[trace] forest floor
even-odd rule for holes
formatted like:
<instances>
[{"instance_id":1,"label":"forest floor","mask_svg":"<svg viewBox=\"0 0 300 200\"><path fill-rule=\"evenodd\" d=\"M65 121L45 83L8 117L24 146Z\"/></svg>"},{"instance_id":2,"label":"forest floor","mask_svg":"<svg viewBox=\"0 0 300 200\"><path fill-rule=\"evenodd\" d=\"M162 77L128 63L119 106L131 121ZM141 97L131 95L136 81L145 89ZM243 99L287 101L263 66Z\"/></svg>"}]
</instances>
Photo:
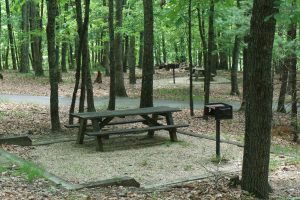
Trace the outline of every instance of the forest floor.
<instances>
[{"instance_id":1,"label":"forest floor","mask_svg":"<svg viewBox=\"0 0 300 200\"><path fill-rule=\"evenodd\" d=\"M18 173L19 167L11 163L4 165L0 158L0 199L18 199L22 197L26 199L137 199L255 199L251 195L237 188L228 187L229 179L225 175L219 179L212 178L200 181L195 181L178 186L152 191L132 188L114 187L95 189L86 189L78 191L68 191L53 185L43 178L37 178L30 183L24 174ZM292 130L290 126L290 115L274 112L272 136L272 150L274 154L270 163L270 181L274 191L271 195L273 199L300 197L300 169L299 144L292 143ZM13 103L4 99L0 99L0 136L15 135L29 135L34 139L54 135L50 131L50 113L48 105ZM46 96L50 95L49 82L47 77L36 78L31 74L26 75L7 71L3 75L5 80L0 81L1 94L20 94ZM174 86L170 83L173 73L161 70L155 74L156 87L154 87L154 98L184 101L188 100L188 78L186 85ZM201 119L203 109L196 109L194 118L190 116L188 108L175 115L175 120L181 123L187 123L191 125L183 131L200 135L214 136L215 128L214 119L205 120ZM233 120L222 121L221 128L223 139L243 143L244 123L244 112L234 112ZM222 80L230 80L228 71L218 73L222 78L219 83L213 83L211 89L211 99L219 102L240 101L240 97L230 95L230 82ZM71 96L74 84L74 73L63 74L63 82L59 87L59 96ZM103 77L103 84L94 84L94 92L96 97L108 96L109 81L108 77ZM128 95L133 98L138 98L140 90L140 73L138 73L137 85L129 85L125 75L125 83ZM23 157L27 155L32 148L2 145L5 150L15 153ZM194 86L195 100L203 101L203 84L199 83ZM68 119L68 106L60 106L60 113L61 124L66 124ZM63 128L58 134L73 136L77 132ZM280 84L276 81L274 85L274 101L278 98ZM187 72L179 71L175 73L179 77L187 78ZM238 81L241 83L241 73Z\"/></svg>"}]
</instances>

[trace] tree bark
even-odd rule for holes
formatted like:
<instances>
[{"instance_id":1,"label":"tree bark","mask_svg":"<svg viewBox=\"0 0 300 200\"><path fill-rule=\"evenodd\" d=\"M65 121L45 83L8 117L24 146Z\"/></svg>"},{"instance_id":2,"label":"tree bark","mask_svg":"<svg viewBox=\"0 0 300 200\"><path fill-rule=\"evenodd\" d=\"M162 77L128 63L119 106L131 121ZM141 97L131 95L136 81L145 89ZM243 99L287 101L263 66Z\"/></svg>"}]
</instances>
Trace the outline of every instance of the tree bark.
<instances>
[{"instance_id":1,"label":"tree bark","mask_svg":"<svg viewBox=\"0 0 300 200\"><path fill-rule=\"evenodd\" d=\"M210 86L211 74L211 70L213 63L213 56L212 54L214 42L213 43L214 37L214 0L210 0L209 18L208 43L207 59L208 63L206 68L205 71L205 79L204 83L205 95L205 104L207 104L209 103L210 93Z\"/></svg>"},{"instance_id":2,"label":"tree bark","mask_svg":"<svg viewBox=\"0 0 300 200\"><path fill-rule=\"evenodd\" d=\"M141 96L140 103L140 107L153 107L153 80L154 68L153 63L154 65L153 54L153 44L154 40L153 25L154 22L153 17L153 5L152 0L145 0L143 1L144 13L144 47L143 62L142 79Z\"/></svg>"},{"instance_id":3,"label":"tree bark","mask_svg":"<svg viewBox=\"0 0 300 200\"><path fill-rule=\"evenodd\" d=\"M240 44L241 40L239 36L237 35L236 34L235 39L234 46L232 54L232 59L231 76L231 95L240 95L240 94L238 86L237 74L238 68L239 59L240 49Z\"/></svg>"},{"instance_id":4,"label":"tree bark","mask_svg":"<svg viewBox=\"0 0 300 200\"><path fill-rule=\"evenodd\" d=\"M7 0L5 0L6 7L7 19L8 17L7 23L9 39L10 49L11 49L11 53L13 68L15 70L17 70L16 57L14 42L13 35L13 30L10 13L10 8L9 1Z\"/></svg>"},{"instance_id":5,"label":"tree bark","mask_svg":"<svg viewBox=\"0 0 300 200\"><path fill-rule=\"evenodd\" d=\"M144 51L143 53L144 49L144 32L140 32L139 48L139 65L138 63L139 68L141 68L142 70L143 66L143 59Z\"/></svg>"},{"instance_id":6,"label":"tree bark","mask_svg":"<svg viewBox=\"0 0 300 200\"><path fill-rule=\"evenodd\" d=\"M252 11L250 30L248 64L249 64L247 85L246 108L245 117L246 121L245 130L245 142L243 160L242 179L241 183L242 189L254 194L258 197L266 199L269 197L269 190L268 179L270 152L271 136L272 106L272 98L273 94L272 81L272 53L276 22L273 16L277 12L275 0L265 0L267 1L254 0Z\"/></svg>"},{"instance_id":7,"label":"tree bark","mask_svg":"<svg viewBox=\"0 0 300 200\"><path fill-rule=\"evenodd\" d=\"M21 63L19 71L22 73L28 73L29 71L29 7L30 5L28 1L25 1L22 6L21 11L22 15L21 28L22 32L21 36L21 55L20 60L21 58Z\"/></svg>"},{"instance_id":8,"label":"tree bark","mask_svg":"<svg viewBox=\"0 0 300 200\"><path fill-rule=\"evenodd\" d=\"M50 107L51 123L51 127L52 131L56 131L60 130L59 110L58 89L58 79L57 81L58 75L57 77L58 69L56 64L56 60L55 39L55 30L57 7L57 1L55 0L48 0L47 12L48 20L47 29L48 53L49 70L50 84L51 91L50 98Z\"/></svg>"},{"instance_id":9,"label":"tree bark","mask_svg":"<svg viewBox=\"0 0 300 200\"><path fill-rule=\"evenodd\" d=\"M109 3L109 13L108 17L109 31L109 39L110 37L109 46L110 44L109 52L110 70L110 85L109 98L109 102L108 109L111 110L115 110L116 95L115 88L116 83L114 82L116 81L115 76L115 68L114 43L114 20L114 9L113 0L110 0Z\"/></svg>"},{"instance_id":10,"label":"tree bark","mask_svg":"<svg viewBox=\"0 0 300 200\"><path fill-rule=\"evenodd\" d=\"M190 115L193 116L194 116L194 111L193 94L193 68L192 51L192 2L193 1L189 0L188 13L189 20L188 23L188 48L189 66L189 73L190 77L189 84L189 91L190 109Z\"/></svg>"},{"instance_id":11,"label":"tree bark","mask_svg":"<svg viewBox=\"0 0 300 200\"><path fill-rule=\"evenodd\" d=\"M164 64L167 64L167 53L166 46L165 35L163 31L162 36L162 46L163 60Z\"/></svg>"},{"instance_id":12,"label":"tree bark","mask_svg":"<svg viewBox=\"0 0 300 200\"><path fill-rule=\"evenodd\" d=\"M127 97L127 95L124 82L123 65L122 56L122 34L120 30L122 27L122 14L123 0L115 0L116 4L115 6L116 8L116 29L118 29L118 32L116 33L115 40L115 55L116 75L116 84L115 88L116 92L116 96L125 97Z\"/></svg>"},{"instance_id":13,"label":"tree bark","mask_svg":"<svg viewBox=\"0 0 300 200\"><path fill-rule=\"evenodd\" d=\"M280 61L281 75L281 83L279 97L278 99L277 112L281 112L284 113L286 112L285 105L285 97L287 89L288 71L288 67L289 63L287 59L284 59L284 61Z\"/></svg>"},{"instance_id":14,"label":"tree bark","mask_svg":"<svg viewBox=\"0 0 300 200\"><path fill-rule=\"evenodd\" d=\"M125 35L124 42L125 40L124 45L123 60L123 72L125 73L127 72L128 64L128 53L129 43L129 39L128 35Z\"/></svg>"},{"instance_id":15,"label":"tree bark","mask_svg":"<svg viewBox=\"0 0 300 200\"><path fill-rule=\"evenodd\" d=\"M40 16L39 10L39 4L37 4L33 1L31 0L30 5L30 20L31 42L32 62L32 68L33 68L35 72L35 76L43 76L44 72L42 64L43 64L42 51L41 44L42 46L42 37L38 34L35 33L42 31L42 20Z\"/></svg>"},{"instance_id":16,"label":"tree bark","mask_svg":"<svg viewBox=\"0 0 300 200\"><path fill-rule=\"evenodd\" d=\"M130 84L136 84L135 67L136 63L135 50L135 36L133 35L129 37L129 41L128 58L129 75L129 80Z\"/></svg>"},{"instance_id":17,"label":"tree bark","mask_svg":"<svg viewBox=\"0 0 300 200\"><path fill-rule=\"evenodd\" d=\"M2 18L2 4L0 1L0 38L2 38L2 20L1 22ZM0 42L0 71L4 70L3 69L2 60L2 45Z\"/></svg>"}]
</instances>

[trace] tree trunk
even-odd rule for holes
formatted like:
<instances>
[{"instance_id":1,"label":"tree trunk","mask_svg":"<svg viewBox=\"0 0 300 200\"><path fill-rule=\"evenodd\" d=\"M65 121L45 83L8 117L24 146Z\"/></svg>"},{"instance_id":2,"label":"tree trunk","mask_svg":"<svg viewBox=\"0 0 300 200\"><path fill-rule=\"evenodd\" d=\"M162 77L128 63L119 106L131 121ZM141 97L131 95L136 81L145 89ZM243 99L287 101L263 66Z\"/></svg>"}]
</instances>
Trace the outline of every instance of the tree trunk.
<instances>
[{"instance_id":1,"label":"tree trunk","mask_svg":"<svg viewBox=\"0 0 300 200\"><path fill-rule=\"evenodd\" d=\"M247 91L248 80L247 82L248 76L247 77L248 73L249 66L248 59L248 49L249 35L245 36L244 37L244 41L245 45L243 49L243 93L241 106L239 110L245 110L246 106L247 93L248 89Z\"/></svg>"},{"instance_id":2,"label":"tree trunk","mask_svg":"<svg viewBox=\"0 0 300 200\"><path fill-rule=\"evenodd\" d=\"M144 51L143 53L144 49L144 45L143 47L144 43L144 32L140 32L140 39L139 44L140 42L139 47L139 66L138 64L139 68L141 68L142 70L143 66L143 59Z\"/></svg>"},{"instance_id":3,"label":"tree trunk","mask_svg":"<svg viewBox=\"0 0 300 200\"><path fill-rule=\"evenodd\" d=\"M242 189L254 194L256 197L267 199L269 195L268 177L270 152L271 136L272 106L272 54L276 21L273 16L277 13L275 0L265 0L267 1L254 0L252 14L250 29L248 64L249 64L247 85L246 108L245 117L246 121L245 130L245 140L242 175L242 181L241 183Z\"/></svg>"},{"instance_id":4,"label":"tree trunk","mask_svg":"<svg viewBox=\"0 0 300 200\"><path fill-rule=\"evenodd\" d=\"M31 0L30 5L30 20L31 42L32 62L32 68L33 68L35 72L35 76L43 76L44 74L43 66L42 65L43 61L42 54L42 47L41 49L42 37L38 34L35 33L42 31L42 20L40 16L39 10L39 4L37 4L33 1Z\"/></svg>"},{"instance_id":5,"label":"tree trunk","mask_svg":"<svg viewBox=\"0 0 300 200\"><path fill-rule=\"evenodd\" d=\"M115 110L116 95L115 88L116 83L114 82L116 81L115 76L115 68L114 43L114 19L114 9L113 0L110 0L109 3L109 13L108 17L109 31L109 36L110 40L109 45L110 45L109 52L110 70L110 83L109 102L108 109L111 110Z\"/></svg>"},{"instance_id":6,"label":"tree trunk","mask_svg":"<svg viewBox=\"0 0 300 200\"><path fill-rule=\"evenodd\" d=\"M220 54L220 60L219 69L228 70L228 57L225 51L221 51Z\"/></svg>"},{"instance_id":7,"label":"tree trunk","mask_svg":"<svg viewBox=\"0 0 300 200\"><path fill-rule=\"evenodd\" d=\"M231 76L231 95L240 95L240 94L238 86L237 74L238 68L239 59L240 49L240 44L241 40L239 36L237 35L236 34L235 39L234 46L232 54L232 59Z\"/></svg>"},{"instance_id":8,"label":"tree trunk","mask_svg":"<svg viewBox=\"0 0 300 200\"><path fill-rule=\"evenodd\" d=\"M288 71L288 67L289 63L287 59L284 59L286 60L280 62L281 74L281 84L279 97L278 99L277 112L281 112L285 113L286 112L285 105L285 98L287 87Z\"/></svg>"},{"instance_id":9,"label":"tree trunk","mask_svg":"<svg viewBox=\"0 0 300 200\"><path fill-rule=\"evenodd\" d=\"M73 53L73 49L72 44L69 44L69 69L72 70L74 69L74 62Z\"/></svg>"},{"instance_id":10,"label":"tree trunk","mask_svg":"<svg viewBox=\"0 0 300 200\"><path fill-rule=\"evenodd\" d=\"M7 0L5 0L6 7L7 19L8 17L7 24L8 29L9 41L10 45L11 53L13 68L15 70L17 70L16 58L14 42L13 35L13 30L10 13L10 8L9 1Z\"/></svg>"},{"instance_id":11,"label":"tree trunk","mask_svg":"<svg viewBox=\"0 0 300 200\"><path fill-rule=\"evenodd\" d=\"M116 75L116 84L115 88L116 92L116 96L125 97L127 97L127 95L124 83L123 65L122 58L122 34L120 31L120 30L122 27L122 0L115 0L116 4L115 6L116 8L116 29L118 29L118 32L116 33L115 40L115 55Z\"/></svg>"},{"instance_id":12,"label":"tree trunk","mask_svg":"<svg viewBox=\"0 0 300 200\"><path fill-rule=\"evenodd\" d=\"M0 1L0 38L2 38L2 22L1 24L2 20L1 22L2 18L2 4ZM2 62L2 45L0 42L0 71L4 70L3 69Z\"/></svg>"},{"instance_id":13,"label":"tree trunk","mask_svg":"<svg viewBox=\"0 0 300 200\"><path fill-rule=\"evenodd\" d=\"M125 40L124 38L125 42L124 45L123 60L123 72L125 73L127 72L128 64L128 53L129 43L129 39L128 35L125 35Z\"/></svg>"},{"instance_id":14,"label":"tree trunk","mask_svg":"<svg viewBox=\"0 0 300 200\"><path fill-rule=\"evenodd\" d=\"M136 84L135 67L136 63L135 50L135 36L133 35L131 36L130 36L129 40L129 44L128 59L129 75L129 80L130 84Z\"/></svg>"},{"instance_id":15,"label":"tree trunk","mask_svg":"<svg viewBox=\"0 0 300 200\"><path fill-rule=\"evenodd\" d=\"M297 63L296 44L296 36L297 32L296 23L292 22L289 27L287 35L288 36L288 40L293 41L292 51L291 55L289 55L288 59L289 61L290 75L291 95L292 104L291 113L291 124L294 129L293 131L294 133L294 137L293 139L296 143L298 139L298 131L297 112ZM295 10L296 8L296 0L292 0L292 6Z\"/></svg>"},{"instance_id":16,"label":"tree trunk","mask_svg":"<svg viewBox=\"0 0 300 200\"><path fill-rule=\"evenodd\" d=\"M144 11L144 47L143 62L142 79L141 96L140 103L140 107L153 107L153 80L154 68L153 63L154 65L153 56L153 44L154 40L153 25L154 22L153 17L153 5L152 0L145 0L143 1Z\"/></svg>"},{"instance_id":17,"label":"tree trunk","mask_svg":"<svg viewBox=\"0 0 300 200\"><path fill-rule=\"evenodd\" d=\"M63 37L61 53L61 68L62 72L67 72L67 56L68 44L67 39L69 34L65 31L65 33ZM65 3L64 8L64 24L66 24L66 14L68 11L68 3ZM62 28L67 28L65 27L64 27Z\"/></svg>"},{"instance_id":18,"label":"tree trunk","mask_svg":"<svg viewBox=\"0 0 300 200\"><path fill-rule=\"evenodd\" d=\"M65 41L64 40L62 44L61 55L61 68L62 72L67 72L67 65L66 67L67 63L67 55L68 43Z\"/></svg>"},{"instance_id":19,"label":"tree trunk","mask_svg":"<svg viewBox=\"0 0 300 200\"><path fill-rule=\"evenodd\" d=\"M163 60L164 64L167 64L167 52L166 48L165 35L163 31L162 36L162 46Z\"/></svg>"},{"instance_id":20,"label":"tree trunk","mask_svg":"<svg viewBox=\"0 0 300 200\"><path fill-rule=\"evenodd\" d=\"M210 0L209 18L208 43L207 59L208 63L206 68L205 71L205 79L204 83L205 95L205 104L207 104L209 103L210 93L210 86L211 74L211 70L213 63L213 56L212 54L214 42L213 43L214 37L214 0Z\"/></svg>"},{"instance_id":21,"label":"tree trunk","mask_svg":"<svg viewBox=\"0 0 300 200\"><path fill-rule=\"evenodd\" d=\"M47 30L48 52L49 71L50 83L51 92L50 97L50 105L51 123L51 127L52 131L56 131L60 130L59 110L58 91L58 82L57 78L58 78L57 72L58 74L58 69L56 64L56 60L55 39L55 30L57 7L57 1L55 0L48 0L47 13L48 19Z\"/></svg>"},{"instance_id":22,"label":"tree trunk","mask_svg":"<svg viewBox=\"0 0 300 200\"><path fill-rule=\"evenodd\" d=\"M21 47L21 55L20 60L21 58L21 63L19 71L22 73L28 73L29 71L29 5L30 5L28 1L25 1L22 6L22 15L21 28L22 32Z\"/></svg>"},{"instance_id":23,"label":"tree trunk","mask_svg":"<svg viewBox=\"0 0 300 200\"><path fill-rule=\"evenodd\" d=\"M231 76L231 95L240 95L239 89L238 86L238 81L237 77L238 67L240 51L240 47L241 39L239 35L236 35L235 38L234 46L232 54L232 59ZM240 0L237 0L237 8L240 9ZM241 25L237 24L237 28L241 27L239 26Z\"/></svg>"},{"instance_id":24,"label":"tree trunk","mask_svg":"<svg viewBox=\"0 0 300 200\"><path fill-rule=\"evenodd\" d=\"M190 77L189 86L189 91L190 109L190 115L193 116L194 116L194 111L193 94L193 68L192 51L192 2L193 1L189 0L188 13L189 20L188 23L188 48L189 66L189 73Z\"/></svg>"},{"instance_id":25,"label":"tree trunk","mask_svg":"<svg viewBox=\"0 0 300 200\"><path fill-rule=\"evenodd\" d=\"M204 18L203 20L204 16L204 10L203 8L201 13L200 10L200 4L198 4L197 8L198 20L198 24L200 35L202 47L203 61L204 65L204 69L207 69L208 60L207 55L208 57L207 50L207 43L205 37L205 31L204 27L205 29Z\"/></svg>"}]
</instances>

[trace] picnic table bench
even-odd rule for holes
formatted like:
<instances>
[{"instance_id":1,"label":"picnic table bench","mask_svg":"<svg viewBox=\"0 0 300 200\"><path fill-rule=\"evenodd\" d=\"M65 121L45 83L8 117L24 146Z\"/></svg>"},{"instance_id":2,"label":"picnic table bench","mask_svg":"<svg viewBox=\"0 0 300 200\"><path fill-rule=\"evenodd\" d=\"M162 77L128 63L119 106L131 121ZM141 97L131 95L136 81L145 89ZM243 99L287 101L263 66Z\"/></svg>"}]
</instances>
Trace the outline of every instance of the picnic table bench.
<instances>
[{"instance_id":1,"label":"picnic table bench","mask_svg":"<svg viewBox=\"0 0 300 200\"><path fill-rule=\"evenodd\" d=\"M120 110L110 110L98 112L71 113L72 116L79 119L79 129L77 137L77 144L83 144L84 138L85 135L92 136L96 136L98 145L97 146L97 150L101 151L105 150L103 146L105 142L104 140L108 139L110 135L134 134L148 131L148 137L153 137L155 131L160 130L165 130L169 131L171 141L177 141L176 129L182 127L186 127L189 125L181 124L174 124L172 113L181 111L180 109L163 106L158 107L154 107L140 108ZM139 128L124 129L110 130L103 130L103 128L112 125L128 124L140 122L148 126ZM87 122L89 120L93 122L93 132L86 132ZM165 120L166 124L158 123L159 118ZM128 120L127 117L137 117L138 115L139 119ZM117 118L119 120L113 120Z\"/></svg>"},{"instance_id":2,"label":"picnic table bench","mask_svg":"<svg viewBox=\"0 0 300 200\"><path fill-rule=\"evenodd\" d=\"M205 77L205 69L203 68L198 67L194 67L192 71L193 72L192 76L193 74L193 78L194 76L196 81L197 81L199 77ZM215 77L215 74L212 73L211 76L211 78Z\"/></svg>"}]
</instances>

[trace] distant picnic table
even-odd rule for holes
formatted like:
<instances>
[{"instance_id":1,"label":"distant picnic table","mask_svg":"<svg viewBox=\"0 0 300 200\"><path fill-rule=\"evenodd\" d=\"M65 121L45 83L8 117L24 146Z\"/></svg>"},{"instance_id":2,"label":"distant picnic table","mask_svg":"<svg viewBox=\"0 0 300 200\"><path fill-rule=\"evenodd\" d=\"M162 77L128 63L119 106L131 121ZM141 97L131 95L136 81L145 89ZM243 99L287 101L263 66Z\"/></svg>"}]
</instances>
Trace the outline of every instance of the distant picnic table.
<instances>
[{"instance_id":1,"label":"distant picnic table","mask_svg":"<svg viewBox=\"0 0 300 200\"><path fill-rule=\"evenodd\" d=\"M167 130L169 133L171 141L177 141L177 137L176 132L177 128L182 127L186 127L189 125L181 124L174 124L172 113L182 111L177 108L173 108L165 106L158 107L154 107L140 108L120 110L110 110L98 112L93 112L73 113L69 114L74 117L79 119L79 129L77 137L77 144L83 144L84 138L85 135L92 136L96 136L98 145L97 146L97 150L104 151L104 146L105 140L109 138L109 134L110 135L134 134L148 131L148 137L153 137L155 131L160 130ZM112 125L129 124L133 123L142 123L148 126L141 128L134 128L126 129L122 128L114 130L103 130L103 128ZM94 131L92 132L86 132L87 124L88 119L98 125L93 127ZM165 120L165 124L158 122L159 118ZM131 119L126 119L131 116ZM136 119L136 117L137 116L140 118ZM132 117L135 117L133 120ZM117 118L117 120L113 120Z\"/></svg>"}]
</instances>

